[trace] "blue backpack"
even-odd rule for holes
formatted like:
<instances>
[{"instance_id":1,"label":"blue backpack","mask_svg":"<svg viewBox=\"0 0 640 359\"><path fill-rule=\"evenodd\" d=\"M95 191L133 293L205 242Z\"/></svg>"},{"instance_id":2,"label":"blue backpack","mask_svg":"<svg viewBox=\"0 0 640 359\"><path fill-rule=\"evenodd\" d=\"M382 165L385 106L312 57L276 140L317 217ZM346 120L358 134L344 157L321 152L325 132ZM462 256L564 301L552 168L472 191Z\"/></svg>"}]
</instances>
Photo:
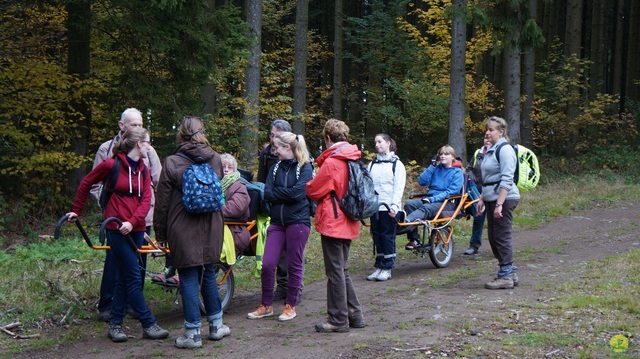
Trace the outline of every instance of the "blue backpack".
<instances>
[{"instance_id":1,"label":"blue backpack","mask_svg":"<svg viewBox=\"0 0 640 359\"><path fill-rule=\"evenodd\" d=\"M189 213L197 214L219 212L222 208L225 202L224 196L219 178L215 172L203 158L198 157L194 160L182 152L177 152L176 154L193 162L184 172L182 178L182 200L186 210Z\"/></svg>"}]
</instances>

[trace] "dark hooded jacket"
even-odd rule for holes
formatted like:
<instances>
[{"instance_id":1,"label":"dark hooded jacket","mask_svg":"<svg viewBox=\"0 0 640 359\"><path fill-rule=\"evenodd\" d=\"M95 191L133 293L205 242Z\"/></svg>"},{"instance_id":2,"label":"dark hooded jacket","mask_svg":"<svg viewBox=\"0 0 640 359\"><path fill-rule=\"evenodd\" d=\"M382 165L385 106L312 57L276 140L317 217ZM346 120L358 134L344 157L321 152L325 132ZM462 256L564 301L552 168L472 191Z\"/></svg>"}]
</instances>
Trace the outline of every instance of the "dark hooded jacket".
<instances>
[{"instance_id":1,"label":"dark hooded jacket","mask_svg":"<svg viewBox=\"0 0 640 359\"><path fill-rule=\"evenodd\" d=\"M165 158L156 193L156 205L154 215L154 226L157 242L168 242L174 266L180 268L197 266L219 262L223 240L223 216L221 212L198 214L192 214L187 212L182 202L181 190L183 173L192 163L187 159L175 154ZM219 154L210 147L203 144L194 144L190 142L186 142L179 145L176 152L182 152L191 158L202 157L212 168L220 179L222 177L222 162Z\"/></svg>"}]
</instances>

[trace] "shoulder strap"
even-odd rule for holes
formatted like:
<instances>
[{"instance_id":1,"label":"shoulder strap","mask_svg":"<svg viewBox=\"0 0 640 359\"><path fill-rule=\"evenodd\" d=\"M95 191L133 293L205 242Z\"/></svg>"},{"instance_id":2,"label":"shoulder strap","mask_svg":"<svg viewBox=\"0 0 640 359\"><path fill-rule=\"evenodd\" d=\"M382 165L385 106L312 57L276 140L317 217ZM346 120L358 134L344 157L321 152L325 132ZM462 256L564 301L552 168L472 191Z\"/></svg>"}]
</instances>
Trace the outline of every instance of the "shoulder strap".
<instances>
[{"instance_id":1,"label":"shoulder strap","mask_svg":"<svg viewBox=\"0 0 640 359\"><path fill-rule=\"evenodd\" d=\"M503 143L499 145L495 152L495 156L498 162L499 163L500 163L500 159L499 155L501 148L505 145L510 143L508 142L503 142Z\"/></svg>"},{"instance_id":2,"label":"shoulder strap","mask_svg":"<svg viewBox=\"0 0 640 359\"><path fill-rule=\"evenodd\" d=\"M190 162L194 163L197 162L190 157L184 153L182 152L176 152L176 155L178 155L189 160Z\"/></svg>"},{"instance_id":3,"label":"shoulder strap","mask_svg":"<svg viewBox=\"0 0 640 359\"><path fill-rule=\"evenodd\" d=\"M392 171L393 175L395 175L396 165L398 161L398 158L394 158L394 160L388 161L390 160L386 160L382 161L377 159L374 159L371 163L369 167L369 172L371 172L374 163L392 163Z\"/></svg>"}]
</instances>

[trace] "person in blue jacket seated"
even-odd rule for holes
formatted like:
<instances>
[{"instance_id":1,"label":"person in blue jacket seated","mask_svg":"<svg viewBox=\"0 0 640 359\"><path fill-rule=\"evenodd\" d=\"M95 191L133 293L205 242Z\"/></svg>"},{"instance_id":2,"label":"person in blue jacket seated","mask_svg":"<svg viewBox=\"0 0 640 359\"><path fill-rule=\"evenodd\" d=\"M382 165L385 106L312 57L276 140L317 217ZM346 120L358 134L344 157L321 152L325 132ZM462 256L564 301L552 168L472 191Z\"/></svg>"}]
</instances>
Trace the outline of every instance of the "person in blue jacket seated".
<instances>
[{"instance_id":1,"label":"person in blue jacket seated","mask_svg":"<svg viewBox=\"0 0 640 359\"><path fill-rule=\"evenodd\" d=\"M441 207L445 199L450 196L460 194L463 184L463 172L460 167L455 165L455 150L449 145L445 145L439 149L437 157L439 158L440 162L436 164L436 159L432 160L431 165L426 168L421 174L418 179L418 183L422 186L428 187L427 195L419 199L411 200L407 201L404 207L405 214L404 222L409 223L421 220L433 219ZM404 248L408 250L414 250L418 248L420 236L418 227L410 226L407 235L409 242ZM455 210L455 204L449 201L443 211L451 211ZM401 214L398 222L401 222L403 216Z\"/></svg>"}]
</instances>

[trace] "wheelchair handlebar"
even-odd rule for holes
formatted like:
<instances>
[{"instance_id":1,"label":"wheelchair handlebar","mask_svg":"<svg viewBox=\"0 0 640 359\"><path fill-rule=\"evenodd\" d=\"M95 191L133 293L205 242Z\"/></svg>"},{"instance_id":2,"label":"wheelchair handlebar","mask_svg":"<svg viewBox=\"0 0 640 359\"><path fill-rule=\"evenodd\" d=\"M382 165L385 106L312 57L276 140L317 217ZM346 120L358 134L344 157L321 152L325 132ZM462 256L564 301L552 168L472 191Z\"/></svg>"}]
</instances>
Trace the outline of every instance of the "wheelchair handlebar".
<instances>
[{"instance_id":1,"label":"wheelchair handlebar","mask_svg":"<svg viewBox=\"0 0 640 359\"><path fill-rule=\"evenodd\" d=\"M93 247L93 245L88 235L84 229L79 219L78 218L75 222L82 236L86 243L89 247ZM60 237L60 233L62 224L67 221L69 217L68 215L65 215L59 219L56 225L54 236L54 239L59 239Z\"/></svg>"}]
</instances>

